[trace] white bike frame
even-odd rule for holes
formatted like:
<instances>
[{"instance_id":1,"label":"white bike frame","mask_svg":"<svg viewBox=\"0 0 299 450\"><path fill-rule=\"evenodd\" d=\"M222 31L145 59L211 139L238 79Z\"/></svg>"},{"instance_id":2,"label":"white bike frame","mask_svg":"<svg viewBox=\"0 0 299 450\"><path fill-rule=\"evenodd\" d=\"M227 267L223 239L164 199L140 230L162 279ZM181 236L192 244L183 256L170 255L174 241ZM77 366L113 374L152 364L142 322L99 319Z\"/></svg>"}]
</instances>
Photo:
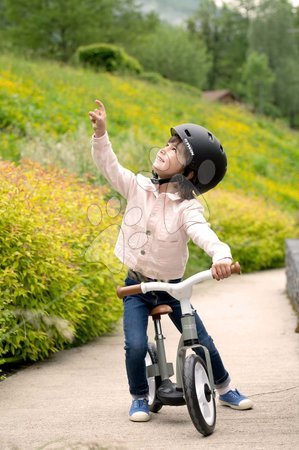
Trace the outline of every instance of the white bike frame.
<instances>
[{"instance_id":1,"label":"white bike frame","mask_svg":"<svg viewBox=\"0 0 299 450\"><path fill-rule=\"evenodd\" d=\"M122 287L117 287L117 295L121 298L130 294L146 293L154 291L163 291L168 293L180 302L182 313L182 335L178 347L177 353L176 368L177 387L183 389L182 376L184 360L188 349L202 348L204 350L208 375L213 393L215 392L212 368L209 352L207 348L199 344L195 319L195 312L192 307L190 301L192 294L192 286L207 280L213 279L212 268L198 273L178 283L170 283L158 281L143 282L137 285ZM173 373L172 368L170 368L165 359L164 347L162 352L164 357L160 358L159 365L162 364L161 368L166 378ZM231 273L240 274L240 264L238 262L231 264ZM159 351L160 344L157 349ZM163 345L163 339L161 345Z\"/></svg>"}]
</instances>

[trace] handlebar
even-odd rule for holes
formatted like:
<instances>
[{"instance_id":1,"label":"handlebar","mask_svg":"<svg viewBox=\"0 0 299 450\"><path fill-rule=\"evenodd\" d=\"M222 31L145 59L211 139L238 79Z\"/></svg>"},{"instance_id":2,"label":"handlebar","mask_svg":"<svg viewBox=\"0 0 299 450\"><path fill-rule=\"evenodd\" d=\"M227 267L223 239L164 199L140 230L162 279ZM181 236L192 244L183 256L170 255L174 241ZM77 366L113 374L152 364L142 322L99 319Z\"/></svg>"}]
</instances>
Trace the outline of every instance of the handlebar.
<instances>
[{"instance_id":1,"label":"handlebar","mask_svg":"<svg viewBox=\"0 0 299 450\"><path fill-rule=\"evenodd\" d=\"M122 287L118 286L117 289L117 296L120 298L133 294L145 293L153 291L165 291L174 297L179 300L190 296L191 298L192 286L209 279L213 279L212 269L200 272L178 283L156 282L144 282L135 285ZM236 262L231 265L231 274L240 274L241 270L240 263Z\"/></svg>"}]
</instances>

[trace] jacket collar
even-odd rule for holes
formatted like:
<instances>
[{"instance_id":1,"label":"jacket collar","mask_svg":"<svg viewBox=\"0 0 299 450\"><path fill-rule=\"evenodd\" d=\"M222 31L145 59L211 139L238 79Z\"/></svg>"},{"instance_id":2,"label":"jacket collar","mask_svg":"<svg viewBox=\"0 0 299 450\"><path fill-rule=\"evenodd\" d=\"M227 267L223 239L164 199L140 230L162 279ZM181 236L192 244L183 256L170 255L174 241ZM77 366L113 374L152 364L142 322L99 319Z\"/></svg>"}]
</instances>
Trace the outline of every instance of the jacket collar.
<instances>
[{"instance_id":1,"label":"jacket collar","mask_svg":"<svg viewBox=\"0 0 299 450\"><path fill-rule=\"evenodd\" d=\"M157 197L162 194L165 194L169 199L174 201L177 200L181 200L181 197L178 192L167 192L159 193L159 185L153 184L149 177L142 174L143 173L138 173L136 177L138 185L140 186L147 191L152 191L156 198Z\"/></svg>"}]
</instances>

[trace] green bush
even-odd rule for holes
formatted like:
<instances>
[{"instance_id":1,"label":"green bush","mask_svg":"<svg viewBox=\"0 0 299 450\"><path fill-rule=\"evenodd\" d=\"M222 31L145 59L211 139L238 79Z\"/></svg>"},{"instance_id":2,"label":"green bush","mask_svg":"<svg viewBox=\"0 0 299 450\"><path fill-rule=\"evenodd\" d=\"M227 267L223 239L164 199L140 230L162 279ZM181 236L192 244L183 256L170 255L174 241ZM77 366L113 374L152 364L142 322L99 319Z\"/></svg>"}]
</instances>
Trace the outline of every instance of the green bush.
<instances>
[{"instance_id":1,"label":"green bush","mask_svg":"<svg viewBox=\"0 0 299 450\"><path fill-rule=\"evenodd\" d=\"M106 203L103 198L104 191L81 183L73 176L61 170L52 168L46 170L36 163L22 161L20 167L8 162L0 161L0 362L19 359L28 360L38 360L46 357L51 353L70 345L83 343L112 329L121 314L122 304L115 296L115 284L120 282L123 275L115 262L111 242L115 240L117 230L118 216L110 212L110 216L101 213L106 211ZM109 239L97 239L102 231L109 227ZM88 254L91 248L93 253L92 258ZM96 239L96 247L92 244Z\"/></svg>"},{"instance_id":2,"label":"green bush","mask_svg":"<svg viewBox=\"0 0 299 450\"><path fill-rule=\"evenodd\" d=\"M120 47L110 44L106 44L95 44L84 46L80 46L77 50L77 58L79 62L97 69L103 68L110 72L127 72L129 73L138 74L142 72L142 68L138 60L130 56Z\"/></svg>"},{"instance_id":3,"label":"green bush","mask_svg":"<svg viewBox=\"0 0 299 450\"><path fill-rule=\"evenodd\" d=\"M280 209L269 204L265 200L256 198L250 198L239 192L228 192L215 190L208 193L205 197L207 204L199 198L202 204L206 206L206 220L211 223L212 229L216 232L220 239L230 245L234 259L240 261L243 272L248 272L274 268L283 267L285 263L284 247L285 238L296 237L298 233L294 218L286 212L282 214ZM193 244L190 245L190 258L187 270L188 275L203 269L211 263L211 259Z\"/></svg>"}]
</instances>

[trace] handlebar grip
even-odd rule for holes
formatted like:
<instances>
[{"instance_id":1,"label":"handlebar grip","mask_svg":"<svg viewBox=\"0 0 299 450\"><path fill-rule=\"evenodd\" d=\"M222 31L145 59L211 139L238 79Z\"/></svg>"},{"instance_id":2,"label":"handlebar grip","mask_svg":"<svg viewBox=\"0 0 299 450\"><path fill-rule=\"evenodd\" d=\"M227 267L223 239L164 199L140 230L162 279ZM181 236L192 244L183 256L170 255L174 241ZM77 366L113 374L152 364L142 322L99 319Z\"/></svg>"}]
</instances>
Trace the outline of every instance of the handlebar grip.
<instances>
[{"instance_id":1,"label":"handlebar grip","mask_svg":"<svg viewBox=\"0 0 299 450\"><path fill-rule=\"evenodd\" d=\"M137 294L142 293L141 287L141 283L136 285L122 287L118 286L116 291L119 298L122 298L128 295L133 294Z\"/></svg>"},{"instance_id":2,"label":"handlebar grip","mask_svg":"<svg viewBox=\"0 0 299 450\"><path fill-rule=\"evenodd\" d=\"M232 264L231 267L231 273L234 274L241 274L241 267L239 263L240 262L236 262Z\"/></svg>"}]
</instances>

